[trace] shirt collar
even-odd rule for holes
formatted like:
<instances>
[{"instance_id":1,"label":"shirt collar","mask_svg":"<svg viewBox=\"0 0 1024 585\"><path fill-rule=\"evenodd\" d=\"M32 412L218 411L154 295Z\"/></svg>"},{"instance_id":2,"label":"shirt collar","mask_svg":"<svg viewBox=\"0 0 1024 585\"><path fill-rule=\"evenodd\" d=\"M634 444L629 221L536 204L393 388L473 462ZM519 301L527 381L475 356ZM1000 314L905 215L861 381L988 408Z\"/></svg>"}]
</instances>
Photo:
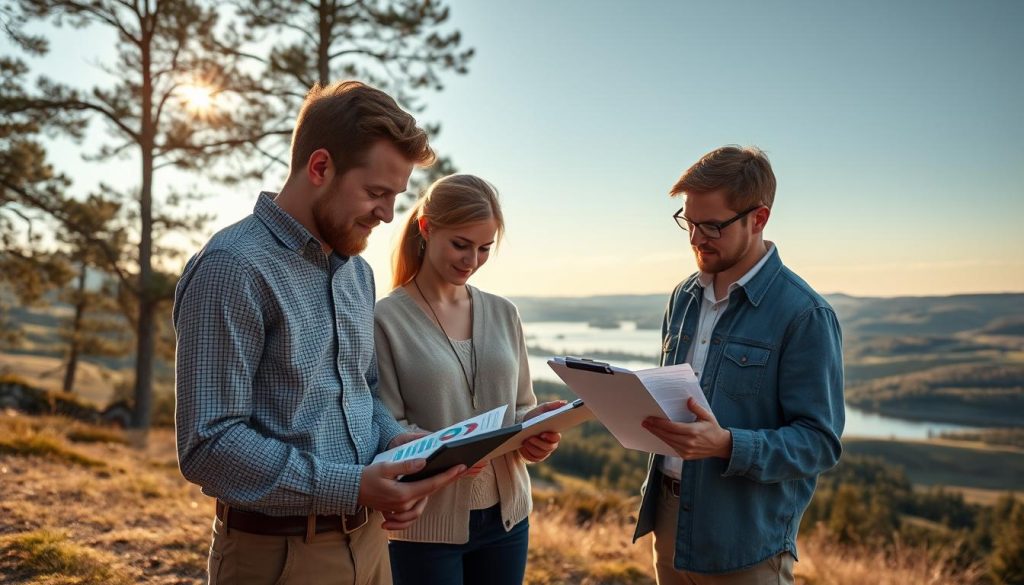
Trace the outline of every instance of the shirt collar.
<instances>
[{"instance_id":1,"label":"shirt collar","mask_svg":"<svg viewBox=\"0 0 1024 585\"><path fill-rule=\"evenodd\" d=\"M275 193L265 191L260 193L253 212L256 217L265 224L268 229L289 249L299 252L312 240L319 248L319 243L306 228L274 202Z\"/></svg>"}]
</instances>

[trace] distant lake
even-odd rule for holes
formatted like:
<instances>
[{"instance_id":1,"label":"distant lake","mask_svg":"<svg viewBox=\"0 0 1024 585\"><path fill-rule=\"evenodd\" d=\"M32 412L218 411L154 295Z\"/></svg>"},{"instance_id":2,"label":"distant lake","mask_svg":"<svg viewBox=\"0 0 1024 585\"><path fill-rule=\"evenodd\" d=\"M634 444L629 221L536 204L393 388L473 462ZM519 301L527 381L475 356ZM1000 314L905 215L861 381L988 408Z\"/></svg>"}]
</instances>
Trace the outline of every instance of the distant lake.
<instances>
[{"instance_id":1,"label":"distant lake","mask_svg":"<svg viewBox=\"0 0 1024 585\"><path fill-rule=\"evenodd\" d=\"M569 355L588 356L596 352L619 352L639 356L633 360L609 360L616 365L633 370L656 367L661 344L660 330L648 329L637 329L633 322L623 322L619 329L596 328L582 322L530 322L523 325L528 346L540 347L551 351L552 355ZM844 436L911 439L924 439L945 431L961 430L967 427L947 423L898 419L859 410L847 406ZM529 361L532 378L556 382L561 382L546 364L547 358L530 355Z\"/></svg>"}]
</instances>

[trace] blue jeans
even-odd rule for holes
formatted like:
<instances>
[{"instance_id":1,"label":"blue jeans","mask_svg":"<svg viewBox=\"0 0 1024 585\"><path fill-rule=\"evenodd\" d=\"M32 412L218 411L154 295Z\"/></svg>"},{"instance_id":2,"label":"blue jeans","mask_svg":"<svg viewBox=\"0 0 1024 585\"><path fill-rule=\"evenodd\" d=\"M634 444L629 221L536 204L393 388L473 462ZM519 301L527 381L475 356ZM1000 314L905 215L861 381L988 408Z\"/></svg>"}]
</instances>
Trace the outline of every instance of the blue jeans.
<instances>
[{"instance_id":1,"label":"blue jeans","mask_svg":"<svg viewBox=\"0 0 1024 585\"><path fill-rule=\"evenodd\" d=\"M487 509L470 511L469 541L464 544L429 543L392 541L389 546L394 585L475 585L479 584L496 585L521 585L524 578L527 557L529 530L529 519L525 519L506 532L504 528L499 504Z\"/></svg>"}]
</instances>

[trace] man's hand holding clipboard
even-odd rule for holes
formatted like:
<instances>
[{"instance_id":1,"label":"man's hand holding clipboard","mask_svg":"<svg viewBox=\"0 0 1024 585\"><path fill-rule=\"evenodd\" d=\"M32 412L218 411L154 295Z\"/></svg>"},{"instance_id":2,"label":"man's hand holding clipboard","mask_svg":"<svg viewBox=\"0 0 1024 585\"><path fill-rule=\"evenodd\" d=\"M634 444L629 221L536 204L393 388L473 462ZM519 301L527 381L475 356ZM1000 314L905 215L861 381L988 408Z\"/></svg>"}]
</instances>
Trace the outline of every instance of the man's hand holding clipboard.
<instances>
[{"instance_id":1,"label":"man's hand holding clipboard","mask_svg":"<svg viewBox=\"0 0 1024 585\"><path fill-rule=\"evenodd\" d=\"M714 420L710 408L693 371L688 364L634 371L587 359L567 357L550 359L548 364L573 392L580 396L595 415L625 448L673 456L680 454L672 444L646 427L644 422L652 417L675 423L693 423L703 416L706 423L710 424L707 418ZM691 399L697 411L690 407Z\"/></svg>"},{"instance_id":2,"label":"man's hand holding clipboard","mask_svg":"<svg viewBox=\"0 0 1024 585\"><path fill-rule=\"evenodd\" d=\"M680 458L689 461L715 457L728 459L732 451L732 435L730 431L721 427L713 414L702 406L693 398L688 398L687 406L697 419L692 422L675 422L665 418L649 417L642 422L645 428L672 448Z\"/></svg>"}]
</instances>

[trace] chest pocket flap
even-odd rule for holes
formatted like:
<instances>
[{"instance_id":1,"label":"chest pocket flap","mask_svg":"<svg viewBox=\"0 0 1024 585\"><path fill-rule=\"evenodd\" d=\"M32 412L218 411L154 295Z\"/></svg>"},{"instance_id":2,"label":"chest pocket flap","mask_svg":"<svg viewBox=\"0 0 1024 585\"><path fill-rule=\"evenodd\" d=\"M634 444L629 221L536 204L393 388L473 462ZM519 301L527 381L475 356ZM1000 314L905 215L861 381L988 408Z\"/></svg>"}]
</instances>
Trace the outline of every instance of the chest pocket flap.
<instances>
[{"instance_id":1,"label":"chest pocket flap","mask_svg":"<svg viewBox=\"0 0 1024 585\"><path fill-rule=\"evenodd\" d=\"M734 399L741 399L750 398L757 395L762 385L771 353L770 349L740 342L732 341L725 344L719 372L716 387Z\"/></svg>"},{"instance_id":2,"label":"chest pocket flap","mask_svg":"<svg viewBox=\"0 0 1024 585\"><path fill-rule=\"evenodd\" d=\"M757 366L766 366L770 355L770 350L765 348L745 344L736 342L730 342L725 345L724 354L725 358L730 360L738 366L742 367Z\"/></svg>"}]
</instances>

